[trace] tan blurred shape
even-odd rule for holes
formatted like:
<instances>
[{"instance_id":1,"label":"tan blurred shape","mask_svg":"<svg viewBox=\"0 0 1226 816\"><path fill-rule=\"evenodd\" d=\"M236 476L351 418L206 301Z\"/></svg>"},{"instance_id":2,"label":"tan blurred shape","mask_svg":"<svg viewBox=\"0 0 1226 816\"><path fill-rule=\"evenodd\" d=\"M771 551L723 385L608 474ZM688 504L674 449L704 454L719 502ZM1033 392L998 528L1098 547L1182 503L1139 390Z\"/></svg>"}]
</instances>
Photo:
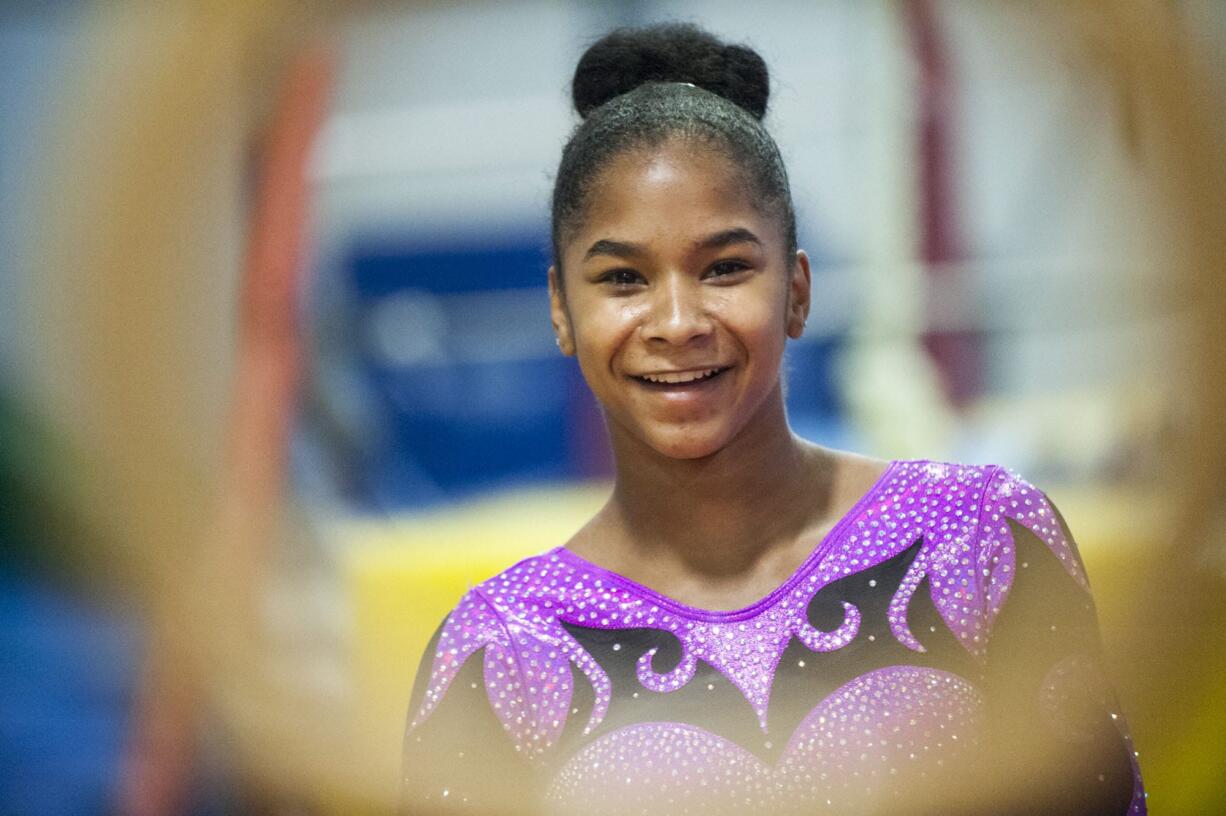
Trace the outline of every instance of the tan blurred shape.
<instances>
[{"instance_id":1,"label":"tan blurred shape","mask_svg":"<svg viewBox=\"0 0 1226 816\"><path fill-rule=\"evenodd\" d=\"M343 4L203 0L157 5L138 2L97 4L83 38L77 85L63 102L59 143L50 146L38 201L40 231L30 239L29 268L48 279L47 299L31 306L57 364L46 385L53 414L87 458L78 501L114 548L98 561L122 572L157 624L142 722L122 806L132 814L174 813L191 763L195 729L206 719L219 723L243 780L272 801L299 801L339 813L390 811L396 780L383 777L384 758L371 759L359 716L344 704L329 705L280 676L269 660L257 612L271 549L282 541L284 423L296 373L285 367L284 347L242 369L237 349L260 333L275 347L293 326L263 321L287 316L288 290L244 301L262 312L237 314L240 271L296 257L276 242L295 227L260 221L278 206L244 190L251 148L275 128L288 77L339 14L355 12ZM1226 625L1222 510L1226 347L1226 170L1213 89L1167 2L1048 1L1031 4L1049 29L1053 56L1117 90L1118 120L1150 187L1153 215L1170 233L1167 294L1189 342L1169 365L1168 400L1181 424L1161 454L1151 490L1172 533L1095 579L1099 603L1116 623L1106 631L1116 682L1128 708L1154 813L1208 813L1226 810L1220 758L1226 751L1226 653L1220 641ZM263 185L279 171L266 165L256 182Z\"/></svg>"}]
</instances>

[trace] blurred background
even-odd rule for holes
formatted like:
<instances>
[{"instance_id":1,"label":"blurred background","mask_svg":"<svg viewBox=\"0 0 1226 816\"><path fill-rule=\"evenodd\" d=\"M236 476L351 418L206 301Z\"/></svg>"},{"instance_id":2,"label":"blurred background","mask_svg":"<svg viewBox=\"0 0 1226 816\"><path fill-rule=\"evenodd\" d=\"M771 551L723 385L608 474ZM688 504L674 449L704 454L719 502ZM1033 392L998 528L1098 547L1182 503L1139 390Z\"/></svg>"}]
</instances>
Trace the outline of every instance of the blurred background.
<instances>
[{"instance_id":1,"label":"blurred background","mask_svg":"<svg viewBox=\"0 0 1226 816\"><path fill-rule=\"evenodd\" d=\"M523 557L563 543L604 500L611 468L601 418L574 365L553 348L545 294L552 171L574 119L567 85L580 52L612 26L687 19L760 50L774 75L769 125L791 170L802 244L814 260L815 315L787 358L788 407L795 430L816 442L877 455L1005 463L1048 490L1079 540L1095 589L1113 675L1131 723L1155 814L1226 810L1226 694L1222 332L1226 176L1221 141L1226 83L1226 4L1215 0L1012 2L837 0L794 2L287 2L8 2L0 6L0 681L0 814L389 814L396 800L405 707L424 643L464 589Z\"/></svg>"}]
</instances>

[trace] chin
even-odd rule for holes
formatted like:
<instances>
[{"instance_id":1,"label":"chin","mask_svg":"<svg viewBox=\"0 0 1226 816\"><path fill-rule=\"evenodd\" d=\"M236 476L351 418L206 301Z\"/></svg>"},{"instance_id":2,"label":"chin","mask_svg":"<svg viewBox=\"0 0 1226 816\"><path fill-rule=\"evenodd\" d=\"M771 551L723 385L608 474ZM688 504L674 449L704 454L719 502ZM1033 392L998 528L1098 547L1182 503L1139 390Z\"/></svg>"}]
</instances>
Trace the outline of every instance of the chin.
<instances>
[{"instance_id":1,"label":"chin","mask_svg":"<svg viewBox=\"0 0 1226 816\"><path fill-rule=\"evenodd\" d=\"M661 455L676 459L694 460L706 458L717 453L727 445L728 440L722 436L703 434L687 434L683 435L653 435L644 440L648 445Z\"/></svg>"}]
</instances>

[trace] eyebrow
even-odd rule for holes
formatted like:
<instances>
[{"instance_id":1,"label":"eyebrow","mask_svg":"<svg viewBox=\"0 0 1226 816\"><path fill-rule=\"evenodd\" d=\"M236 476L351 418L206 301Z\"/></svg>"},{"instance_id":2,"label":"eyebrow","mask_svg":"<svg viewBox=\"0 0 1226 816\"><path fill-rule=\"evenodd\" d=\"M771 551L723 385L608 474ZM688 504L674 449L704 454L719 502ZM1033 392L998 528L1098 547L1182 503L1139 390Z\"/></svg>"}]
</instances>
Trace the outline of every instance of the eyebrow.
<instances>
[{"instance_id":1,"label":"eyebrow","mask_svg":"<svg viewBox=\"0 0 1226 816\"><path fill-rule=\"evenodd\" d=\"M761 246L763 242L751 231L743 226L720 231L695 242L695 249L715 249L741 243L753 243Z\"/></svg>"},{"instance_id":2,"label":"eyebrow","mask_svg":"<svg viewBox=\"0 0 1226 816\"><path fill-rule=\"evenodd\" d=\"M741 243L753 243L761 246L762 242L752 231L743 227L735 227L714 233L694 242L694 249L717 249ZM600 239L593 243L584 256L584 261L598 255L606 255L622 258L640 257L646 254L645 248L639 244L609 239Z\"/></svg>"},{"instance_id":3,"label":"eyebrow","mask_svg":"<svg viewBox=\"0 0 1226 816\"><path fill-rule=\"evenodd\" d=\"M622 258L640 257L645 254L644 248L638 244L607 239L601 239L592 244L584 255L584 262L597 255L607 255Z\"/></svg>"}]
</instances>

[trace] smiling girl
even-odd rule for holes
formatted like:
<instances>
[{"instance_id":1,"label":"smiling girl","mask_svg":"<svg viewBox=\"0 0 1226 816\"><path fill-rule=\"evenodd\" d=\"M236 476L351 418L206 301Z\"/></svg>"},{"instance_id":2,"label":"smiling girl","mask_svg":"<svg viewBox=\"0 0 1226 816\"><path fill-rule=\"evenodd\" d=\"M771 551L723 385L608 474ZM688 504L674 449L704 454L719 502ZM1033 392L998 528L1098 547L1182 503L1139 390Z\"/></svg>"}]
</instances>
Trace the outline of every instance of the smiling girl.
<instances>
[{"instance_id":1,"label":"smiling girl","mask_svg":"<svg viewBox=\"0 0 1226 816\"><path fill-rule=\"evenodd\" d=\"M1004 468L915 461L885 462L813 445L791 432L784 407L780 366L786 342L802 335L812 294L809 260L797 246L792 196L777 146L761 124L770 91L766 67L756 53L685 25L616 31L590 47L576 69L572 95L583 120L563 150L553 200L554 265L549 271L551 319L561 352L574 356L604 412L616 465L615 487L606 505L566 544L525 560L469 591L440 628L427 651L411 705L405 764L405 809L411 813L665 813L738 811L1140 813L1145 803L1130 743L1099 665L1096 625L1083 567L1063 522L1042 493Z\"/></svg>"}]
</instances>

